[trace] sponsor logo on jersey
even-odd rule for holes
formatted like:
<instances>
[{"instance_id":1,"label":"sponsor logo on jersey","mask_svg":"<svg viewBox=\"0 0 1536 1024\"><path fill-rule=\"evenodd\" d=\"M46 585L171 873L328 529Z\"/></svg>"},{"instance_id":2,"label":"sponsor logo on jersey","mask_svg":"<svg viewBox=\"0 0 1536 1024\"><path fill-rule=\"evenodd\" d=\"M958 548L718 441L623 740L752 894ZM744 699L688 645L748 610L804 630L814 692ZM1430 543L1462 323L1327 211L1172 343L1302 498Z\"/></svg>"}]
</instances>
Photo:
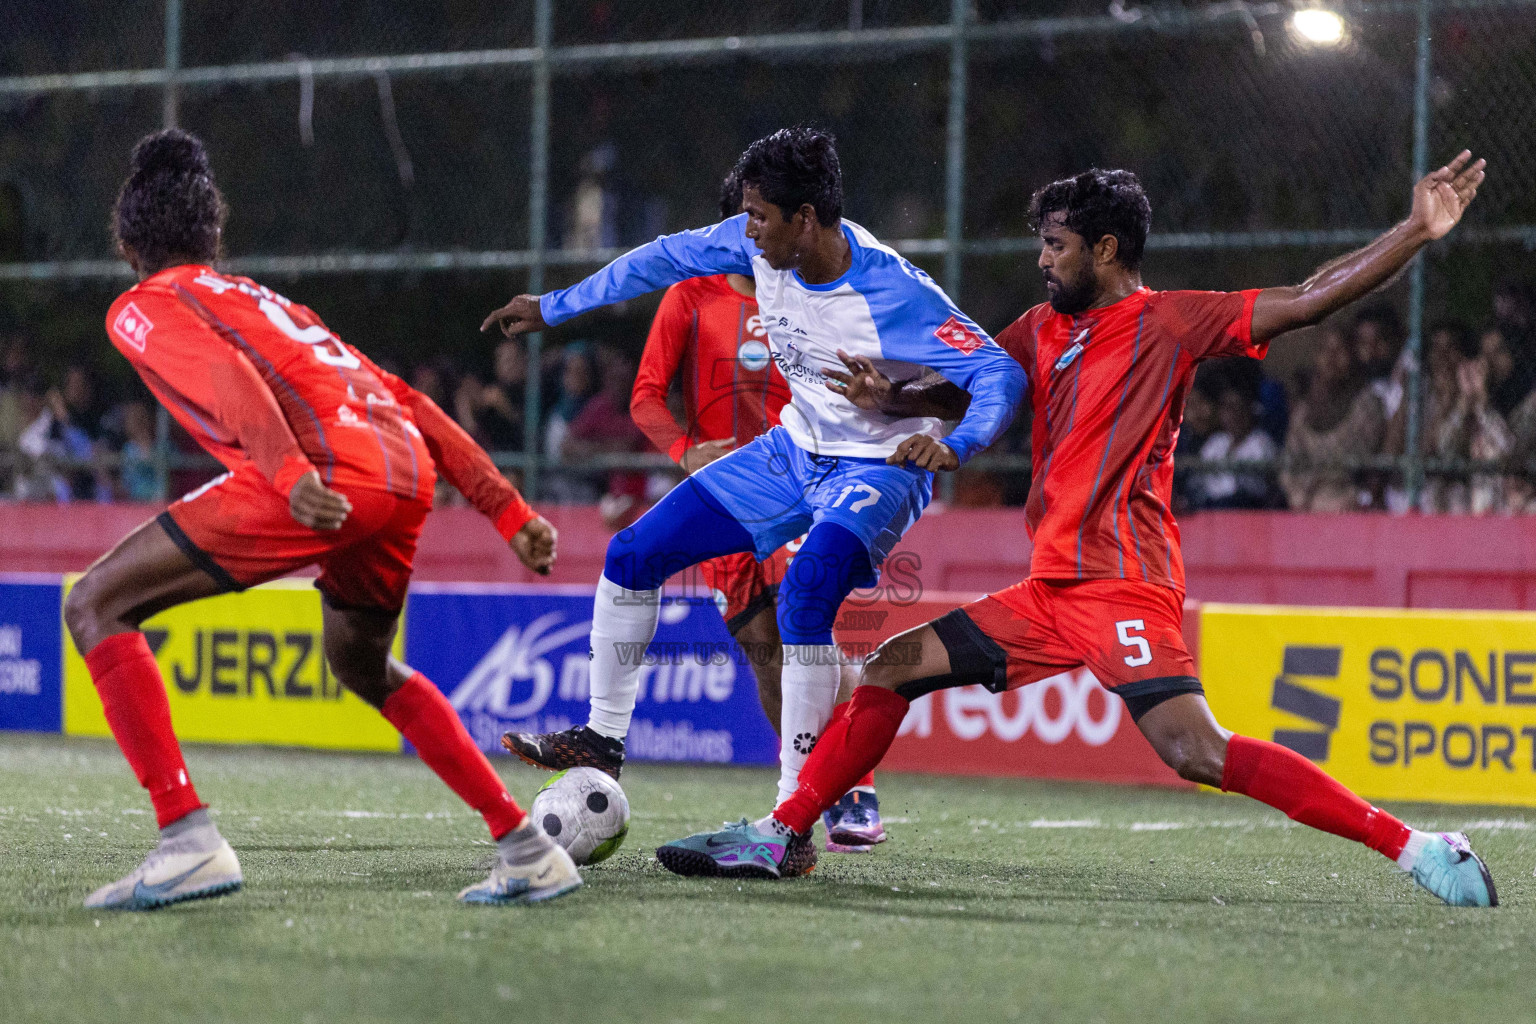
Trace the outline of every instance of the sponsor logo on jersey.
<instances>
[{"instance_id":1,"label":"sponsor logo on jersey","mask_svg":"<svg viewBox=\"0 0 1536 1024\"><path fill-rule=\"evenodd\" d=\"M129 346L141 353L145 351L147 339L154 327L152 323L133 302L129 302L120 312L113 322L113 331Z\"/></svg>"},{"instance_id":2,"label":"sponsor logo on jersey","mask_svg":"<svg viewBox=\"0 0 1536 1024\"><path fill-rule=\"evenodd\" d=\"M986 342L985 336L969 328L952 315L935 331L935 337L945 344L967 355L984 346Z\"/></svg>"},{"instance_id":3,"label":"sponsor logo on jersey","mask_svg":"<svg viewBox=\"0 0 1536 1024\"><path fill-rule=\"evenodd\" d=\"M768 347L764 342L754 339L748 339L739 346L737 354L739 361L744 369L755 372L760 372L768 367L770 360L770 353Z\"/></svg>"},{"instance_id":4,"label":"sponsor logo on jersey","mask_svg":"<svg viewBox=\"0 0 1536 1024\"><path fill-rule=\"evenodd\" d=\"M344 427L365 427L369 425L353 410L347 404L340 404L337 409L337 425Z\"/></svg>"}]
</instances>

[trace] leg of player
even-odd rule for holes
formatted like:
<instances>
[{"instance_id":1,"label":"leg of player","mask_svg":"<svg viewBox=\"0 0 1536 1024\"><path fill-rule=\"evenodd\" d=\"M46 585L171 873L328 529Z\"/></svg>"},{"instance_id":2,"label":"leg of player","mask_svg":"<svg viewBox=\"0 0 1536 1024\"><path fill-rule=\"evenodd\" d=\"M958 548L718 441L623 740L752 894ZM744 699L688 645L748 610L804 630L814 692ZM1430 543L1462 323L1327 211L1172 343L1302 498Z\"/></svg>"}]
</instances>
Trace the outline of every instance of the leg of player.
<instances>
[{"instance_id":1,"label":"leg of player","mask_svg":"<svg viewBox=\"0 0 1536 1024\"><path fill-rule=\"evenodd\" d=\"M865 853L888 838L881 820L872 770L822 816L827 838L827 853ZM776 610L771 607L761 610L732 634L743 650L757 675L759 696L765 714L777 733L781 730L782 709L781 686L783 655ZM837 703L847 702L859 680L859 666L845 662L841 667Z\"/></svg>"},{"instance_id":2,"label":"leg of player","mask_svg":"<svg viewBox=\"0 0 1536 1024\"><path fill-rule=\"evenodd\" d=\"M834 853L868 853L889 838L880 815L873 769L858 780L822 817L827 836L826 851ZM849 701L860 682L861 665L846 661L841 667L841 679L837 699L839 706Z\"/></svg>"},{"instance_id":3,"label":"leg of player","mask_svg":"<svg viewBox=\"0 0 1536 1024\"><path fill-rule=\"evenodd\" d=\"M108 725L139 781L149 792L161 833L158 845L133 873L92 893L86 900L87 907L147 910L186 900L219 895L239 889L243 879L237 857L213 825L190 780L172 726L164 682L139 623L159 611L221 592L224 588L183 553L158 522L144 523L90 568L71 590L64 604L64 619L76 646L83 656L102 701Z\"/></svg>"},{"instance_id":4,"label":"leg of player","mask_svg":"<svg viewBox=\"0 0 1536 1024\"><path fill-rule=\"evenodd\" d=\"M662 585L670 575L710 558L754 549L752 536L704 487L691 478L682 482L631 526L615 535L608 546L604 571L598 583L591 634L590 713L588 725L550 734L507 733L502 744L529 764L551 770L583 766L598 768L617 778L623 765L624 745L636 701L642 655L656 632Z\"/></svg>"},{"instance_id":5,"label":"leg of player","mask_svg":"<svg viewBox=\"0 0 1536 1024\"><path fill-rule=\"evenodd\" d=\"M733 637L742 649L752 667L757 680L759 698L764 714L777 732L780 727L781 707L781 678L783 665L781 641L777 625L775 608L771 605L763 608L733 633Z\"/></svg>"},{"instance_id":6,"label":"leg of player","mask_svg":"<svg viewBox=\"0 0 1536 1024\"><path fill-rule=\"evenodd\" d=\"M378 710L415 748L420 758L462 799L481 814L498 846L499 857L488 879L462 890L459 899L475 903L530 903L552 899L581 887L582 881L568 854L535 825L516 803L443 694L424 676L389 655L398 623L397 613L365 608L341 608L328 599L322 602L325 656L339 682Z\"/></svg>"},{"instance_id":7,"label":"leg of player","mask_svg":"<svg viewBox=\"0 0 1536 1024\"><path fill-rule=\"evenodd\" d=\"M1460 906L1495 906L1499 900L1489 871L1461 833L1433 833L1410 829L1395 817L1359 798L1300 754L1274 743L1230 733L1217 724L1202 693L1185 693L1170 698L1144 712L1137 724L1161 758L1187 780L1250 796L1279 810L1300 823L1364 844L1388 857L1413 876L1415 881L1448 904Z\"/></svg>"},{"instance_id":8,"label":"leg of player","mask_svg":"<svg viewBox=\"0 0 1536 1024\"><path fill-rule=\"evenodd\" d=\"M826 810L878 764L893 741L913 699L938 689L980 681L980 672L992 673L992 666L952 665L948 650L930 622L887 640L864 664L860 683L849 702L838 705L818 742L800 770L798 787L793 795L775 808L770 817L692 836L657 849L658 860L670 870L682 875L781 878L805 872L797 842Z\"/></svg>"}]
</instances>

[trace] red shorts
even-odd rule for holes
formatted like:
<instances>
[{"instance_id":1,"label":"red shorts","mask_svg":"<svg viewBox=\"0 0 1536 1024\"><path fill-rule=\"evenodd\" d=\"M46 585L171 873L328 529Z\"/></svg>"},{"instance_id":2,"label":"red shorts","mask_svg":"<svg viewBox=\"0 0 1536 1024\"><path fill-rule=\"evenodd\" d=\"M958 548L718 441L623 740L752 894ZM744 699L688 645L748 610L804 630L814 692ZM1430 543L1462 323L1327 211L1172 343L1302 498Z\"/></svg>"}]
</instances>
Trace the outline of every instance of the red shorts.
<instances>
[{"instance_id":1,"label":"red shorts","mask_svg":"<svg viewBox=\"0 0 1536 1024\"><path fill-rule=\"evenodd\" d=\"M157 520L188 557L228 590L235 591L288 575L315 563L322 569L315 585L332 605L344 608L366 608L395 613L403 607L419 532L431 507L421 502L363 488L343 489L353 508L340 530L312 531L293 519L287 502L250 463L213 481L172 504Z\"/></svg>"},{"instance_id":2,"label":"red shorts","mask_svg":"<svg viewBox=\"0 0 1536 1024\"><path fill-rule=\"evenodd\" d=\"M734 634L764 609L775 607L779 587L786 575L790 562L804 540L804 535L787 543L761 562L750 552L722 556L700 563L699 568L704 583L712 592L729 631Z\"/></svg>"},{"instance_id":3,"label":"red shorts","mask_svg":"<svg viewBox=\"0 0 1536 1024\"><path fill-rule=\"evenodd\" d=\"M1183 596L1172 589L1140 581L1116 580L1069 581L1029 579L955 610L933 623L949 651L955 674L975 674L975 680L995 690L1013 689L1086 665L1103 686L1127 699L1202 691L1182 635ZM990 682L980 677L991 672Z\"/></svg>"}]
</instances>

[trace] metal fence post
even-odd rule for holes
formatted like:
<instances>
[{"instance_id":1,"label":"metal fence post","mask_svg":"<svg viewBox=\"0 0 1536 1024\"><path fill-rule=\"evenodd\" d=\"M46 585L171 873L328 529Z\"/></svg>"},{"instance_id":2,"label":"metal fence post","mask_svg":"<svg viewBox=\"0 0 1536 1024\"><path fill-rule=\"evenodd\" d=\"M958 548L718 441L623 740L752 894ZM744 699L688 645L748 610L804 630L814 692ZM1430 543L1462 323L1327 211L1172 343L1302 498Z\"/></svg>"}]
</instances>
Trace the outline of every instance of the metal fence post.
<instances>
[{"instance_id":1,"label":"metal fence post","mask_svg":"<svg viewBox=\"0 0 1536 1024\"><path fill-rule=\"evenodd\" d=\"M166 73L162 99L162 127L168 128L177 126L179 109L179 92L176 77L180 68L181 44L181 0L165 0L164 66ZM155 445L153 460L158 500L167 500L169 488L170 418L164 405L156 402Z\"/></svg>"},{"instance_id":2,"label":"metal fence post","mask_svg":"<svg viewBox=\"0 0 1536 1024\"><path fill-rule=\"evenodd\" d=\"M549 52L552 41L552 0L536 0L534 18L534 44L539 53L532 77L530 158L529 169L529 246L532 255L528 291L535 295L543 293L546 250L550 92L550 73ZM527 355L528 377L525 389L525 421L523 490L530 500L537 498L541 463L540 428L543 334L528 334Z\"/></svg>"},{"instance_id":3,"label":"metal fence post","mask_svg":"<svg viewBox=\"0 0 1536 1024\"><path fill-rule=\"evenodd\" d=\"M951 0L950 74L946 140L945 224L944 287L952 299L958 304L963 281L963 228L968 59L967 36L971 0ZM952 503L955 497L956 478L954 473L945 473L940 476L940 492L944 501Z\"/></svg>"},{"instance_id":4,"label":"metal fence post","mask_svg":"<svg viewBox=\"0 0 1536 1024\"><path fill-rule=\"evenodd\" d=\"M1407 350L1410 362L1406 386L1407 418L1403 472L1410 508L1418 509L1424 482L1424 456L1419 437L1423 411L1422 339L1424 319L1426 256L1422 253L1416 257L1410 270L1410 284ZM1429 87L1431 53L1430 34L1430 0L1417 0L1417 39L1414 87L1414 129L1412 160L1412 177L1415 184L1426 174L1428 165Z\"/></svg>"}]
</instances>

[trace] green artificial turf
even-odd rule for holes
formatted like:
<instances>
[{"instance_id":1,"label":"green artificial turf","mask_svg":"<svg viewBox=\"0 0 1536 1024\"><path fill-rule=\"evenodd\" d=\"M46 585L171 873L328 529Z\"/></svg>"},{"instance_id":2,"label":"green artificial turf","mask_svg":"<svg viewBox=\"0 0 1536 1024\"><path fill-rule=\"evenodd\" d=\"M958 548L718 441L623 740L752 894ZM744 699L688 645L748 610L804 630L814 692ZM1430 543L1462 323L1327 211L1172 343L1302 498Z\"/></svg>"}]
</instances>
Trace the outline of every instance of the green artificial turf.
<instances>
[{"instance_id":1,"label":"green artificial turf","mask_svg":"<svg viewBox=\"0 0 1536 1024\"><path fill-rule=\"evenodd\" d=\"M761 770L635 765L623 777L635 813L628 843L612 860L586 871L587 887L563 900L533 908L466 908L452 897L486 870L493 852L483 826L415 759L203 746L188 748L192 774L245 867L244 892L148 914L88 912L79 903L91 889L132 869L153 842L154 821L120 754L106 742L0 734L0 1019L9 1022L108 1021L741 1021L1323 1021L1370 1022L1521 1021L1536 1018L1535 811L1397 805L1412 824L1467 829L1494 871L1505 905L1490 911L1448 909L1416 889L1377 854L1301 827L1242 797L1070 784L885 775L879 786L892 840L871 857L825 855L811 878L779 883L689 880L668 875L651 857L658 842L766 808L774 776ZM514 794L526 800L544 776L498 760Z\"/></svg>"}]
</instances>

